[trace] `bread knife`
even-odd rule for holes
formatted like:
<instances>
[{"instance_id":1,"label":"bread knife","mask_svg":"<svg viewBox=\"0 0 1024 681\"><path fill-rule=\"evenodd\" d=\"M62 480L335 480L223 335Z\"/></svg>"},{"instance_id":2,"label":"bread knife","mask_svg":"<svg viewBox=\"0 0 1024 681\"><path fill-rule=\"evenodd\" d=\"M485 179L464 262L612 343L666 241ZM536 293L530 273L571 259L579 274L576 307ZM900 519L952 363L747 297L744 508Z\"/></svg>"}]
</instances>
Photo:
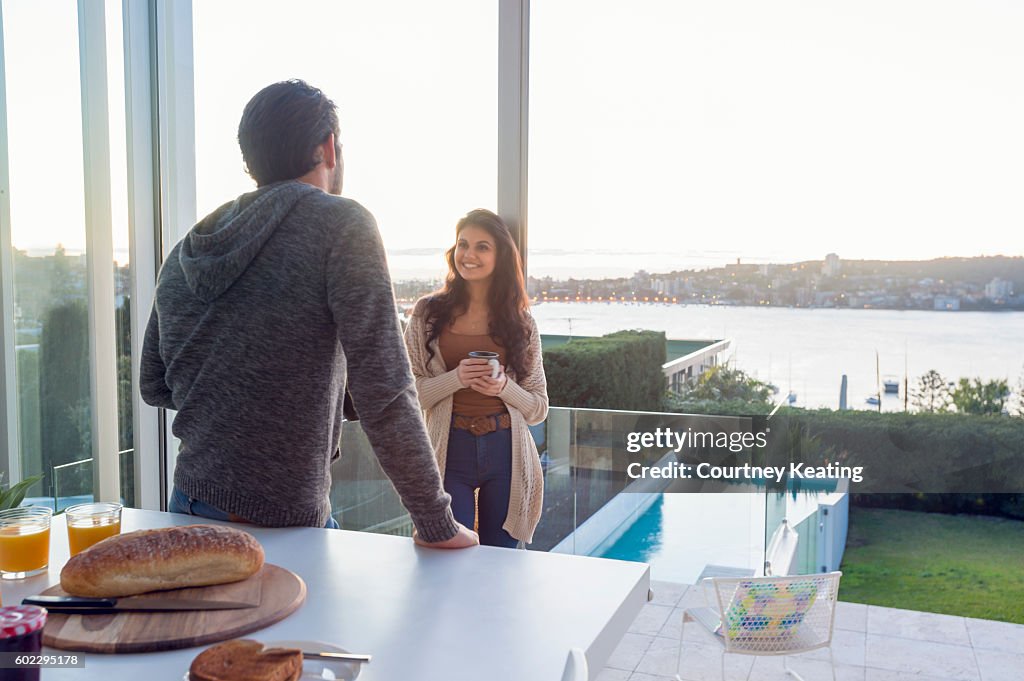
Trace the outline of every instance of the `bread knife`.
<instances>
[{"instance_id":1,"label":"bread knife","mask_svg":"<svg viewBox=\"0 0 1024 681\"><path fill-rule=\"evenodd\" d=\"M302 655L304 659L323 661L352 662L355 663L368 663L372 660L372 655L335 651L324 651L304 649L298 643L287 642L289 643L271 645L264 648L264 652L277 651L293 651L298 650ZM302 642L315 645L315 642Z\"/></svg>"},{"instance_id":2,"label":"bread knife","mask_svg":"<svg viewBox=\"0 0 1024 681\"><path fill-rule=\"evenodd\" d=\"M303 650L301 655L306 659L325 661L351 662L362 663L368 663L372 660L372 655L321 651L323 652L316 652Z\"/></svg>"},{"instance_id":3,"label":"bread knife","mask_svg":"<svg viewBox=\"0 0 1024 681\"><path fill-rule=\"evenodd\" d=\"M38 595L23 599L22 604L43 607L52 613L67 614L109 614L124 611L179 611L239 609L257 607L255 603L216 600L136 596L123 598L92 598L69 596L50 596Z\"/></svg>"}]
</instances>

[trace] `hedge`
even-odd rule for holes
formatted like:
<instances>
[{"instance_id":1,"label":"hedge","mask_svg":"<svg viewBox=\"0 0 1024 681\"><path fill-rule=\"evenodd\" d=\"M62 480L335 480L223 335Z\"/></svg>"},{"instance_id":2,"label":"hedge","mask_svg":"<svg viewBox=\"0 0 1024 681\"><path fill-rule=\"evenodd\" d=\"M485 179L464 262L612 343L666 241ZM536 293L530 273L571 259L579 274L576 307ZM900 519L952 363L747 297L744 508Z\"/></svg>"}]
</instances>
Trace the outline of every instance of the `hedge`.
<instances>
[{"instance_id":1,"label":"hedge","mask_svg":"<svg viewBox=\"0 0 1024 681\"><path fill-rule=\"evenodd\" d=\"M888 470L892 480L907 481L922 492L891 493L891 486L879 485L883 490L851 494L851 500L857 506L936 512L992 515L1024 519L1024 419L1004 416L985 416L950 413L883 413L855 410L838 411L784 408L773 418L773 422L800 436L790 438L801 443L798 459L812 464L835 461L845 465L864 465L866 471ZM705 402L673 403L675 412L742 415L743 405ZM760 405L748 405L747 414L764 413ZM1000 494L989 490L1005 490Z\"/></svg>"},{"instance_id":2,"label":"hedge","mask_svg":"<svg viewBox=\"0 0 1024 681\"><path fill-rule=\"evenodd\" d=\"M597 338L579 338L545 352L543 358L548 387L549 401L552 406L638 411L662 411L666 384L662 366L666 361L666 338L664 332L644 331L620 331Z\"/></svg>"},{"instance_id":3,"label":"hedge","mask_svg":"<svg viewBox=\"0 0 1024 681\"><path fill-rule=\"evenodd\" d=\"M1001 416L984 416L950 413L889 413L819 410L812 411L786 410L795 413L789 417L803 423L809 436L817 440L825 451L841 455L847 463L887 467L896 479L916 481L920 493L854 493L851 498L855 505L948 513L969 513L1024 518L1024 419ZM1001 489L1008 493L992 493Z\"/></svg>"}]
</instances>

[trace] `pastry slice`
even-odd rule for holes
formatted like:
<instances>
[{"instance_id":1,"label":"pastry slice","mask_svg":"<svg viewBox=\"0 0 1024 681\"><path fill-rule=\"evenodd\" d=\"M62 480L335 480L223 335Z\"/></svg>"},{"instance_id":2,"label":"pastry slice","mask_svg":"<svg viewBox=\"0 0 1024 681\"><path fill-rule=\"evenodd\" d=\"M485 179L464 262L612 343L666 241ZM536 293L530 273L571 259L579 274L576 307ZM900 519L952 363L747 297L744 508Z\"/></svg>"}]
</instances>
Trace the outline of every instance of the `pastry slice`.
<instances>
[{"instance_id":1,"label":"pastry slice","mask_svg":"<svg viewBox=\"0 0 1024 681\"><path fill-rule=\"evenodd\" d=\"M281 648L265 649L264 645L258 641L246 639L237 639L213 646L199 654L193 661L189 671L189 681L298 681L302 675L303 659L301 650Z\"/></svg>"}]
</instances>

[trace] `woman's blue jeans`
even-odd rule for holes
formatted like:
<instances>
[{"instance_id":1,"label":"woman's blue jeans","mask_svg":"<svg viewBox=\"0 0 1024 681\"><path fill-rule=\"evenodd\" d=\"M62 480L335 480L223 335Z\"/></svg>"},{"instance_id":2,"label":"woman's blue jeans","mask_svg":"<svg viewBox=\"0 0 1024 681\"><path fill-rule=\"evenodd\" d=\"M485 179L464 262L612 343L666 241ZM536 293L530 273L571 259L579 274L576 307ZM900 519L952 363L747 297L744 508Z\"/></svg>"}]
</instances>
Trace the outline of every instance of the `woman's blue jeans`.
<instances>
[{"instance_id":1,"label":"woman's blue jeans","mask_svg":"<svg viewBox=\"0 0 1024 681\"><path fill-rule=\"evenodd\" d=\"M168 512L197 516L220 521L230 521L229 514L215 507L195 498L189 497L174 486L168 508ZM339 525L332 515L327 522L324 528L333 529L340 529Z\"/></svg>"},{"instance_id":2,"label":"woman's blue jeans","mask_svg":"<svg viewBox=\"0 0 1024 681\"><path fill-rule=\"evenodd\" d=\"M478 529L481 544L511 548L515 548L519 544L502 526L507 516L511 486L511 466L512 448L511 429L507 428L477 436L464 429L450 428L444 479L444 488L452 497L452 510L456 520L468 528L473 528L476 509L474 491L479 488L478 511Z\"/></svg>"}]
</instances>

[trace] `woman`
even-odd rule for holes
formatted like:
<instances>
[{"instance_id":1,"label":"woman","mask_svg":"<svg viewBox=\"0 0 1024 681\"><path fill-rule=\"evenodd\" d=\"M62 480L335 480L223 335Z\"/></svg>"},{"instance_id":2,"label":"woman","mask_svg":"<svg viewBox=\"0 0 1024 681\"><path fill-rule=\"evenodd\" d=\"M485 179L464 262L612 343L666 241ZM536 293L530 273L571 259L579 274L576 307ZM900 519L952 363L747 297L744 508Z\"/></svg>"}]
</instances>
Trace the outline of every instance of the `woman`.
<instances>
[{"instance_id":1,"label":"woman","mask_svg":"<svg viewBox=\"0 0 1024 681\"><path fill-rule=\"evenodd\" d=\"M457 222L455 244L445 252L449 270L443 289L417 302L405 334L419 397L446 491L452 496L452 507L456 520L471 528L477 523L481 544L509 547L531 542L542 511L543 479L536 446L527 426L540 423L547 417L548 403L538 330L529 310L519 253L507 227L495 213L478 208ZM492 378L492 368L487 359L468 357L473 350L498 353L498 374Z\"/></svg>"}]
</instances>

